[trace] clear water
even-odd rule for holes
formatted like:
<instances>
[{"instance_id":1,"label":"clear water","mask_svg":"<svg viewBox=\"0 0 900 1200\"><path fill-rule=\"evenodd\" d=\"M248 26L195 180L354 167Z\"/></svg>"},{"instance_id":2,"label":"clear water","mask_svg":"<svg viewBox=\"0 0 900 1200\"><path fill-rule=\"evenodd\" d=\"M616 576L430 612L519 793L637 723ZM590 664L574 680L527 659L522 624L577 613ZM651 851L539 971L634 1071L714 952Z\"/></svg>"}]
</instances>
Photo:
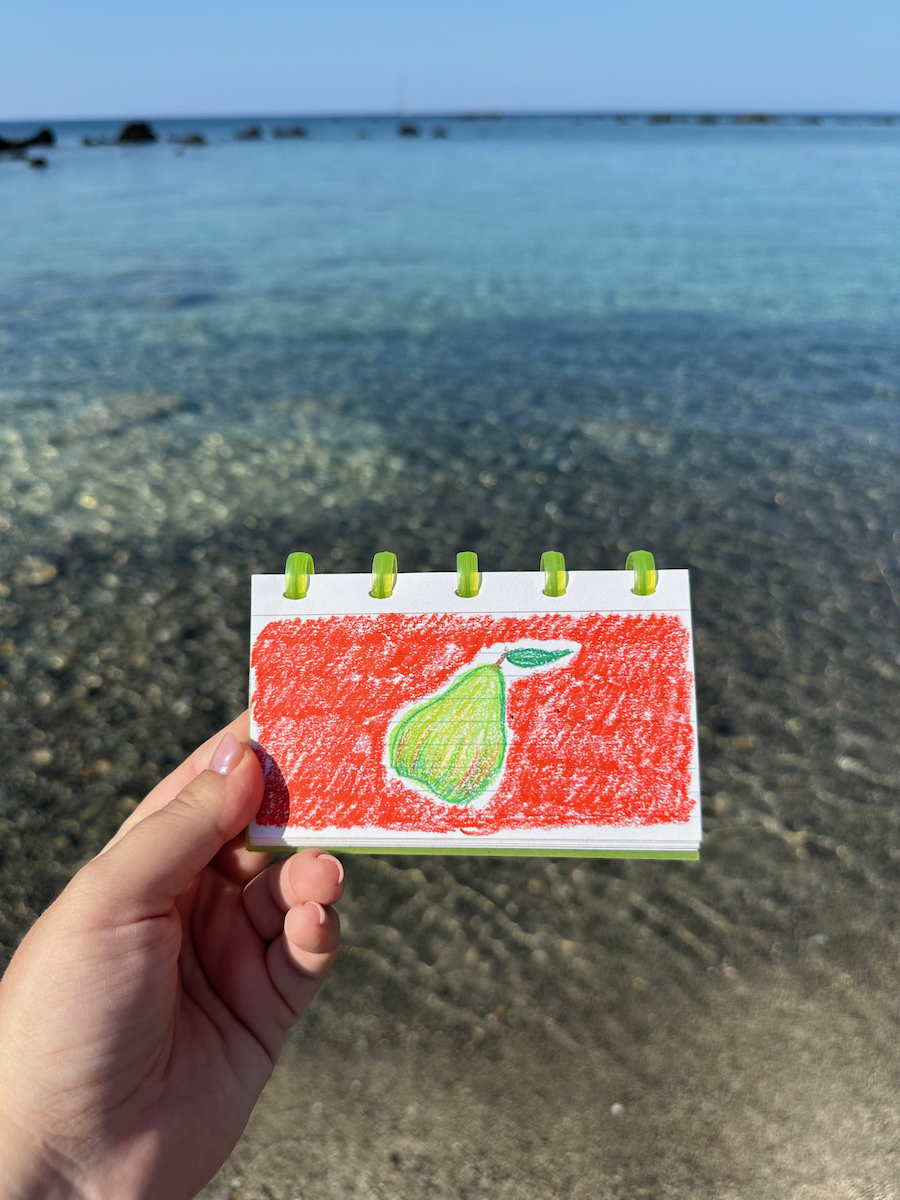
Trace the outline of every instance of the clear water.
<instances>
[{"instance_id":1,"label":"clear water","mask_svg":"<svg viewBox=\"0 0 900 1200\"><path fill-rule=\"evenodd\" d=\"M900 311L900 237L896 220L900 127L652 128L558 121L453 123L449 140L397 139L391 125L375 126L370 140L350 139L351 121L318 131L308 141L233 142L226 122L202 126L211 144L178 153L172 145L83 149L76 140L83 127L64 127L45 174L6 162L1 177L6 238L0 262L3 316L14 327L4 370L6 386L24 387L37 402L49 341L84 339L104 354L108 382L135 383L133 336L158 343L150 383L170 382L179 345L201 333L236 343L262 337L271 350L298 339L311 344L337 335L358 342L402 334L422 340L471 322L479 332L494 323L641 320L707 319L710 325L754 321L778 338L789 322L837 322L833 336L877 338ZM65 356L48 386L90 387L97 382L92 367Z\"/></svg>"},{"instance_id":2,"label":"clear water","mask_svg":"<svg viewBox=\"0 0 900 1200\"><path fill-rule=\"evenodd\" d=\"M115 125L66 126L44 172L0 160L0 754L0 937L4 955L77 864L100 847L134 800L244 703L249 571L278 569L290 550L311 550L319 570L366 570L376 549L397 551L401 570L452 569L456 550L476 549L483 569L536 569L542 549L563 549L570 567L622 568L628 549L652 549L660 565L692 569L705 837L699 865L446 860L348 861L346 954L304 1034L318 1046L491 1044L547 1044L560 1079L577 1059L624 1064L626 1113L641 1079L672 1108L677 1145L694 1147L697 1195L718 1197L733 1160L751 1183L775 1160L781 1190L828 1175L818 1195L833 1195L837 1169L809 1140L852 1148L844 1176L851 1192L886 1157L872 1141L891 1106L874 1087L895 1042L900 728L900 424L900 127L857 122L703 127L557 118L443 123L450 137L397 138L395 121L310 121L308 140L234 141L240 122L159 122L161 133L204 130L206 146L82 147L80 137L114 134ZM632 1172L616 1196L682 1191L677 1154L657 1154L636 1105L639 1145L608 1160ZM683 1089L668 1072L672 1045L685 1046L703 1103L676 1120ZM662 1014L673 1034L653 1064L646 1051ZM824 1082L833 1090L832 1125L820 1125ZM842 1039L830 1059L809 1030ZM590 1129L605 1128L612 1090ZM776 972L775 999L758 982Z\"/></svg>"},{"instance_id":3,"label":"clear water","mask_svg":"<svg viewBox=\"0 0 900 1200\"><path fill-rule=\"evenodd\" d=\"M0 162L0 196L8 235L0 252L0 421L24 435L70 431L66 472L104 466L116 477L129 457L124 448L73 436L96 428L89 415L111 402L105 428L154 414L154 394L177 398L178 413L135 436L133 471L144 472L149 447L218 432L229 439L289 437L300 401L316 403L330 437L376 442L405 412L471 419L556 421L564 416L662 421L669 428L833 436L832 450L873 436L896 445L897 318L900 313L900 129L857 122L767 127L648 126L575 118L419 122L423 137L398 138L395 121L311 121L306 140L235 141L243 121L160 122L158 146L84 148L82 135L112 136L115 124L63 125L47 172ZM36 508L62 529L91 528L87 514L50 479L52 500ZM139 496L98 497L125 531L145 527ZM252 480L246 490L247 516L279 508ZM181 149L165 139L197 128L209 144ZM329 397L340 396L344 416L336 428L328 423ZM428 135L439 123L450 135L441 141Z\"/></svg>"}]
</instances>

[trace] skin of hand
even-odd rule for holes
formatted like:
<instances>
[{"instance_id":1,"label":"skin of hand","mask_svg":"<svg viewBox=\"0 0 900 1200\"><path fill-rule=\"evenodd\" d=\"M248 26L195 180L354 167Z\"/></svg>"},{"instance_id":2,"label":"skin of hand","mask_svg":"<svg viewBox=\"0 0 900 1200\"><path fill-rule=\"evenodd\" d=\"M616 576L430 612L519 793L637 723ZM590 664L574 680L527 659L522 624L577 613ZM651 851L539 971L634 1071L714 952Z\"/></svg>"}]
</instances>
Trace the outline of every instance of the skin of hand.
<instances>
[{"instance_id":1,"label":"skin of hand","mask_svg":"<svg viewBox=\"0 0 900 1200\"><path fill-rule=\"evenodd\" d=\"M279 860L244 849L244 830L260 804L264 784L258 759L247 744L247 713L203 746L147 796L100 855L83 867L27 934L0 983L0 1197L21 1200L77 1197L81 1200L175 1200L194 1196L230 1154L278 1058L287 1032L308 1006L333 962L339 943L339 919L331 907L343 894L343 868L335 857L313 849Z\"/></svg>"}]
</instances>

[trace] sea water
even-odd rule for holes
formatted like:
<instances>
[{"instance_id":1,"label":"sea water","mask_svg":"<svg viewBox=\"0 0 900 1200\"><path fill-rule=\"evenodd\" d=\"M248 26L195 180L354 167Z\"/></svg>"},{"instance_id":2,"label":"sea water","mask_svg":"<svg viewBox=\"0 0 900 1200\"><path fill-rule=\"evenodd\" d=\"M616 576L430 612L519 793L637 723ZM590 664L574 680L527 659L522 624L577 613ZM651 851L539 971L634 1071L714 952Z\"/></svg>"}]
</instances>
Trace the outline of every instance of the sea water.
<instances>
[{"instance_id":1,"label":"sea water","mask_svg":"<svg viewBox=\"0 0 900 1200\"><path fill-rule=\"evenodd\" d=\"M158 122L159 145L84 148L80 137L115 133L115 126L62 124L46 172L0 162L5 240L0 258L0 312L4 326L1 417L14 425L69 411L114 390L177 390L220 431L272 406L280 395L342 387L375 419L391 419L390 379L402 356L413 355L419 384L437 385L451 406L480 379L478 407L503 406L505 388L487 383L501 362L526 374L526 361L550 389L578 380L623 393L630 408L657 412L668 420L744 428L805 429L827 423L881 427L895 397L894 324L900 311L900 232L896 221L900 128L865 125L664 127L559 118L494 121L417 121L420 137L397 137L394 121L307 121L308 138L235 141L240 122ZM185 149L164 139L196 128L209 144ZM264 133L291 123L262 122Z\"/></svg>"},{"instance_id":2,"label":"sea water","mask_svg":"<svg viewBox=\"0 0 900 1200\"><path fill-rule=\"evenodd\" d=\"M800 1029L844 1029L828 1013L853 1014L845 1042L868 1073L859 1089L838 1054L827 1069L853 1181L885 1158L872 1139L884 1120L871 1084L890 1057L895 1001L900 648L900 342L900 127L860 121L705 126L557 117L492 120L415 119L420 136L398 136L396 120L307 120L307 138L274 138L266 120L261 141L235 140L246 121L159 122L157 145L83 147L82 136L115 136L116 124L61 125L45 171L0 160L0 727L0 933L5 955L78 864L98 849L143 792L246 702L249 572L278 570L291 550L311 551L318 571L367 570L375 550L395 550L402 570L453 570L457 550L477 550L482 569L536 570L542 549L563 550L569 568L622 569L629 549L651 549L659 566L691 568L705 826L699 865L442 860L348 861L346 954L304 1034L318 1047L418 1046L548 1045L561 1073L583 1063L622 1064L629 1100L685 1045L703 1097L676 1128L678 1146L696 1145L698 1114L715 1107L715 1122L690 1170L713 1197L738 1160L751 1184L779 1142L785 1178L821 1179L795 1152L814 1126L825 1080L801 1051ZM613 1158L631 1180L683 1186L676 1153L648 1164L642 1141L630 1159ZM791 1113L733 1082L784 1063ZM664 1017L667 1030L654 1068L644 1053ZM166 139L197 130L207 144L182 147Z\"/></svg>"}]
</instances>

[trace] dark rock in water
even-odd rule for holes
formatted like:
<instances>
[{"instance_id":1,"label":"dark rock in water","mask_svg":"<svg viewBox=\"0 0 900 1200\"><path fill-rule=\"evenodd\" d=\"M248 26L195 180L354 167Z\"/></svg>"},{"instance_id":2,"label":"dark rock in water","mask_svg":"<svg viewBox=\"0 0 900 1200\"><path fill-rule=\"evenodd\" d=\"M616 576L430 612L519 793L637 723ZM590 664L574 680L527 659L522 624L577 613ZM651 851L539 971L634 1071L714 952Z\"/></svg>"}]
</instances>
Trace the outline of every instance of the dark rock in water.
<instances>
[{"instance_id":1,"label":"dark rock in water","mask_svg":"<svg viewBox=\"0 0 900 1200\"><path fill-rule=\"evenodd\" d=\"M419 127L413 123L406 122L399 125L397 131L399 136L404 137L418 137L420 133Z\"/></svg>"},{"instance_id":2,"label":"dark rock in water","mask_svg":"<svg viewBox=\"0 0 900 1200\"><path fill-rule=\"evenodd\" d=\"M668 124L673 123L673 119L672 114L658 113L649 115L649 123L653 125Z\"/></svg>"},{"instance_id":3,"label":"dark rock in water","mask_svg":"<svg viewBox=\"0 0 900 1200\"><path fill-rule=\"evenodd\" d=\"M112 145L115 144L112 138L84 136L82 139L82 144L87 147Z\"/></svg>"},{"instance_id":4,"label":"dark rock in water","mask_svg":"<svg viewBox=\"0 0 900 1200\"><path fill-rule=\"evenodd\" d=\"M803 118L802 118L800 123L806 125L820 125L820 118L817 116L808 116Z\"/></svg>"},{"instance_id":5,"label":"dark rock in water","mask_svg":"<svg viewBox=\"0 0 900 1200\"><path fill-rule=\"evenodd\" d=\"M235 135L235 140L261 140L263 136L261 127L257 125L252 125L238 131Z\"/></svg>"},{"instance_id":6,"label":"dark rock in water","mask_svg":"<svg viewBox=\"0 0 900 1200\"><path fill-rule=\"evenodd\" d=\"M717 124L719 119L716 115L710 114L701 114L698 118L698 123L704 125L710 125Z\"/></svg>"},{"instance_id":7,"label":"dark rock in water","mask_svg":"<svg viewBox=\"0 0 900 1200\"><path fill-rule=\"evenodd\" d=\"M274 128L272 132L274 137L279 138L305 138L309 135L307 129L303 126L296 126Z\"/></svg>"},{"instance_id":8,"label":"dark rock in water","mask_svg":"<svg viewBox=\"0 0 900 1200\"><path fill-rule=\"evenodd\" d=\"M53 429L46 435L49 443L66 443L94 437L101 434L116 433L130 426L170 416L181 408L185 399L181 393L164 393L150 389L140 392L118 392L93 400L73 416L55 421Z\"/></svg>"},{"instance_id":9,"label":"dark rock in water","mask_svg":"<svg viewBox=\"0 0 900 1200\"><path fill-rule=\"evenodd\" d=\"M151 126L145 122L133 122L125 125L119 134L117 140L118 144L144 144L156 142L158 138Z\"/></svg>"},{"instance_id":10,"label":"dark rock in water","mask_svg":"<svg viewBox=\"0 0 900 1200\"><path fill-rule=\"evenodd\" d=\"M36 157L29 160L28 159L30 168L43 169L49 165L47 159L40 157Z\"/></svg>"},{"instance_id":11,"label":"dark rock in water","mask_svg":"<svg viewBox=\"0 0 900 1200\"><path fill-rule=\"evenodd\" d=\"M22 561L20 566L13 576L15 582L21 586L30 587L37 587L44 586L56 577L58 573L58 568L50 562L37 556L27 554Z\"/></svg>"},{"instance_id":12,"label":"dark rock in water","mask_svg":"<svg viewBox=\"0 0 900 1200\"><path fill-rule=\"evenodd\" d=\"M187 146L196 145L206 145L206 137L202 134L196 132L184 135L170 135L168 141L172 144Z\"/></svg>"},{"instance_id":13,"label":"dark rock in water","mask_svg":"<svg viewBox=\"0 0 900 1200\"><path fill-rule=\"evenodd\" d=\"M432 138L445 139L448 137L448 133L445 127L441 126L435 126L432 130Z\"/></svg>"},{"instance_id":14,"label":"dark rock in water","mask_svg":"<svg viewBox=\"0 0 900 1200\"><path fill-rule=\"evenodd\" d=\"M734 117L734 124L771 124L778 123L779 118L772 114L749 113L745 114L739 114Z\"/></svg>"},{"instance_id":15,"label":"dark rock in water","mask_svg":"<svg viewBox=\"0 0 900 1200\"><path fill-rule=\"evenodd\" d=\"M31 137L26 139L5 139L0 136L0 152L23 150L33 146L54 146L56 140L55 135L51 129L44 127Z\"/></svg>"}]
</instances>

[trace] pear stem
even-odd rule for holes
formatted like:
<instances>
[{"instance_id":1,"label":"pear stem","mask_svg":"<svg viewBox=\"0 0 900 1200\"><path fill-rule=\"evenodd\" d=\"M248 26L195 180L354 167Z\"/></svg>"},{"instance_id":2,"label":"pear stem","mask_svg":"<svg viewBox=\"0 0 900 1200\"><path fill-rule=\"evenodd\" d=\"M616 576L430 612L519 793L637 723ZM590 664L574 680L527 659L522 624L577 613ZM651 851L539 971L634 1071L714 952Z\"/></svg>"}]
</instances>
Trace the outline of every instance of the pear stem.
<instances>
[{"instance_id":1,"label":"pear stem","mask_svg":"<svg viewBox=\"0 0 900 1200\"><path fill-rule=\"evenodd\" d=\"M504 651L498 660L493 665L496 667L500 667L506 658L509 651Z\"/></svg>"}]
</instances>

